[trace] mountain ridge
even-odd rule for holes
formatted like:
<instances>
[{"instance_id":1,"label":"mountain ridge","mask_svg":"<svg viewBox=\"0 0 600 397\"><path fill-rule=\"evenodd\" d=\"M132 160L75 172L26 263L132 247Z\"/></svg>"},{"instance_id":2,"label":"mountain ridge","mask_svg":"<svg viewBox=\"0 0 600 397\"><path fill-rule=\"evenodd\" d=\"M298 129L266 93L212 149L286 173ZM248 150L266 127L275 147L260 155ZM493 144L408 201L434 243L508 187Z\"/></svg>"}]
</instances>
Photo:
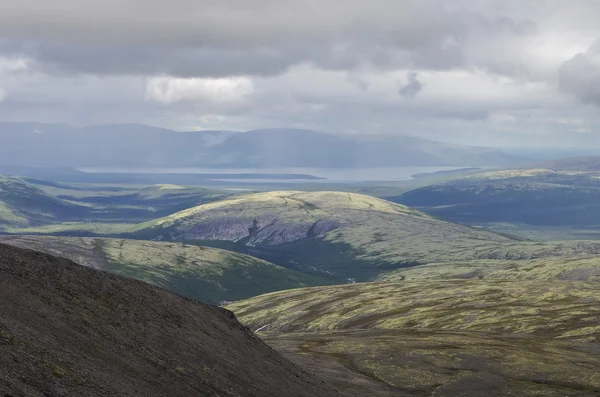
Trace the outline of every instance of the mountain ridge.
<instances>
[{"instance_id":1,"label":"mountain ridge","mask_svg":"<svg viewBox=\"0 0 600 397\"><path fill-rule=\"evenodd\" d=\"M496 149L448 144L405 135L378 136L365 134L357 135L345 135L287 128L260 129L242 132L213 130L180 132L138 124L111 124L79 128L58 124L28 123L0 123L0 162L4 165L22 165L52 167L97 167L101 166L142 167L214 167L234 168L251 167L258 168L281 167L336 167L340 168L394 166L487 166L512 164L523 160Z\"/></svg>"},{"instance_id":2,"label":"mountain ridge","mask_svg":"<svg viewBox=\"0 0 600 397\"><path fill-rule=\"evenodd\" d=\"M84 267L62 258L0 244L0 391L4 397L16 395L27 397L75 395L83 397L118 396L200 396L263 397L323 395L338 396L337 392L281 356L265 344L237 321L232 313L224 309L199 303L147 284Z\"/></svg>"}]
</instances>

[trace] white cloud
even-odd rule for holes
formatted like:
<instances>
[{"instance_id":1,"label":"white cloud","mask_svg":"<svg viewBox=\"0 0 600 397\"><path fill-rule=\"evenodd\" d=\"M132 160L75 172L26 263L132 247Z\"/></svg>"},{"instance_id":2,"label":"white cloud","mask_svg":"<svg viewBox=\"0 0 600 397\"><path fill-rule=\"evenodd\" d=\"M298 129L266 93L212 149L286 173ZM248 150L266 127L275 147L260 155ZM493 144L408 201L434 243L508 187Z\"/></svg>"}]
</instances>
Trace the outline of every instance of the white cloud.
<instances>
[{"instance_id":1,"label":"white cloud","mask_svg":"<svg viewBox=\"0 0 600 397\"><path fill-rule=\"evenodd\" d=\"M160 102L166 104L171 104L179 102L188 102L207 103L228 106L238 106L244 103L247 99L254 91L254 86L252 80L246 77L214 78L177 78L168 76L152 77L148 80L146 90L146 99Z\"/></svg>"},{"instance_id":2,"label":"white cloud","mask_svg":"<svg viewBox=\"0 0 600 397\"><path fill-rule=\"evenodd\" d=\"M0 56L0 73L4 74L7 73L12 73L25 71L29 69L30 63L29 59L18 57L4 57Z\"/></svg>"},{"instance_id":3,"label":"white cloud","mask_svg":"<svg viewBox=\"0 0 600 397\"><path fill-rule=\"evenodd\" d=\"M423 70L417 71L402 69L385 72L374 70L352 74L350 79L347 72L324 70L304 65L294 68L281 76L257 79L256 84L260 92L278 96L280 103L287 101L303 102L308 105L323 104L364 105L412 109L421 108L433 114L438 106L446 109L471 107L496 112L502 109L518 108L517 109L555 106L562 103L555 87L545 82L524 82L514 78L496 75L482 70L459 70L443 71ZM397 92L399 86L405 87L408 81L407 76L417 76L422 89L413 100L408 101ZM355 84L358 79L362 84Z\"/></svg>"}]
</instances>

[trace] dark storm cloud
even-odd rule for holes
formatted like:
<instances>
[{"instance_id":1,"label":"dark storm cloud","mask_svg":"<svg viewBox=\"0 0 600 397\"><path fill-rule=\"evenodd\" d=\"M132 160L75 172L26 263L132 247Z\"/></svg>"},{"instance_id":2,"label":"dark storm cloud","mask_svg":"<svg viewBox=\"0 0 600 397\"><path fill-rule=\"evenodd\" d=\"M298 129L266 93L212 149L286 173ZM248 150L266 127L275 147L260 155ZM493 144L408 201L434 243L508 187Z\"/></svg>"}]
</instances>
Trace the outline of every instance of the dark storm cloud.
<instances>
[{"instance_id":1,"label":"dark storm cloud","mask_svg":"<svg viewBox=\"0 0 600 397\"><path fill-rule=\"evenodd\" d=\"M184 77L201 76L223 76L240 74L267 75L280 73L293 63L301 59L299 53L292 54L266 49L253 49L168 48L144 45L116 45L98 44L91 46L86 44L42 41L5 41L0 41L0 53L15 56L22 56L32 59L34 67L49 73L87 73L99 75L142 75L167 74Z\"/></svg>"}]
</instances>

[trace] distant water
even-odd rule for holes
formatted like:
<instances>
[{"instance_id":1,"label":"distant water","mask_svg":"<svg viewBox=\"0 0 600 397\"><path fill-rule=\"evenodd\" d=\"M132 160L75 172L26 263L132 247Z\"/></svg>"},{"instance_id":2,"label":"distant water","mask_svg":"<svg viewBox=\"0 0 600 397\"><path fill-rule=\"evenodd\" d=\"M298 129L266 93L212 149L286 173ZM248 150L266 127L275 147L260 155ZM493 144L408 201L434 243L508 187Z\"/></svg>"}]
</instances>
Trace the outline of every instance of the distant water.
<instances>
[{"instance_id":1,"label":"distant water","mask_svg":"<svg viewBox=\"0 0 600 397\"><path fill-rule=\"evenodd\" d=\"M371 181L403 181L410 180L414 174L427 173L460 169L465 167L388 167L351 169L345 168L318 168L302 167L280 168L229 168L225 169L219 168L138 168L99 167L79 169L84 172L99 173L134 173L157 174L173 173L186 174L298 174L306 174L327 179L322 181L308 180L280 180L276 182L298 182L309 181L313 183L341 182L352 183ZM268 182L270 179L255 179L252 181ZM248 183L249 180L242 180Z\"/></svg>"}]
</instances>

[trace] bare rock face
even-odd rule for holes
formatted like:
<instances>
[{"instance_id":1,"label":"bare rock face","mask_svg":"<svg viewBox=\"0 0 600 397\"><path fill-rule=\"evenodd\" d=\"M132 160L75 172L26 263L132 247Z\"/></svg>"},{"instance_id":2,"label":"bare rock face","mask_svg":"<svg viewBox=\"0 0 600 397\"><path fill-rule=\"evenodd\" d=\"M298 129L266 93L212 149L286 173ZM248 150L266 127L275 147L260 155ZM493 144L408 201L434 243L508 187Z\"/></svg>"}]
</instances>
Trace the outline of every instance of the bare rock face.
<instances>
[{"instance_id":1,"label":"bare rock face","mask_svg":"<svg viewBox=\"0 0 600 397\"><path fill-rule=\"evenodd\" d=\"M0 245L0 395L25 397L52 396L145 396L243 396L254 397L273 396L339 396L336 391L279 355L238 322L232 313L224 309L195 302L146 284L81 266L67 260L32 251Z\"/></svg>"},{"instance_id":2,"label":"bare rock face","mask_svg":"<svg viewBox=\"0 0 600 397\"><path fill-rule=\"evenodd\" d=\"M230 217L205 222L201 221L180 233L174 232L169 235L169 239L176 240L192 240L200 238L206 240L216 240L237 241L244 240L248 246L271 245L280 245L316 235L320 235L336 229L342 226L341 222L330 219L321 219L314 221L301 221L295 222L288 219L280 219L276 216L267 215L253 218L245 217L234 218Z\"/></svg>"}]
</instances>

